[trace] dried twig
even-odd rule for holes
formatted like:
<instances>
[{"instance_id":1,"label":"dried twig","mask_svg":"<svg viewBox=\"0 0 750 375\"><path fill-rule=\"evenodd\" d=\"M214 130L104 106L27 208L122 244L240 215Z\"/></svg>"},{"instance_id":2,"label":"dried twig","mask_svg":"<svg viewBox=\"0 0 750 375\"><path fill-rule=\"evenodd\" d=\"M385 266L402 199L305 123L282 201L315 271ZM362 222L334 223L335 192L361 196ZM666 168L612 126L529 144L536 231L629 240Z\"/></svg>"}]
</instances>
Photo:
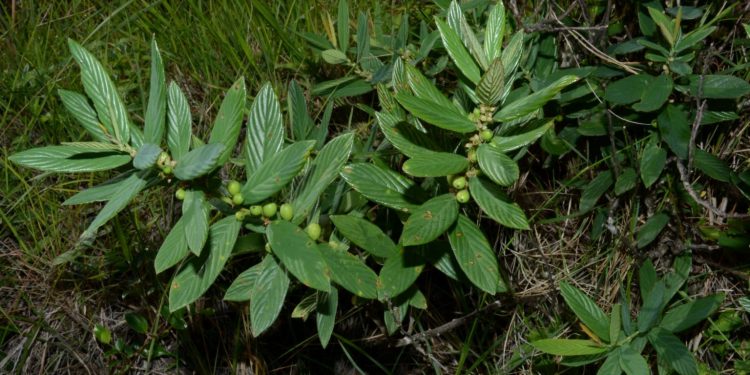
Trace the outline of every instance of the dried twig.
<instances>
[{"instance_id":1,"label":"dried twig","mask_svg":"<svg viewBox=\"0 0 750 375\"><path fill-rule=\"evenodd\" d=\"M680 159L674 159L684 188L695 202L704 207L716 215L723 218L746 218L750 217L748 214L728 213L716 207L708 201L701 198L693 188L689 180L689 173Z\"/></svg>"},{"instance_id":2,"label":"dried twig","mask_svg":"<svg viewBox=\"0 0 750 375\"><path fill-rule=\"evenodd\" d=\"M462 325L475 316L485 311L495 309L501 307L501 302L497 300L489 304L466 315L454 319L438 327L421 332L414 335L404 337L396 342L395 347L401 347L411 345L421 341L424 341L432 337L439 336L456 328Z\"/></svg>"}]
</instances>

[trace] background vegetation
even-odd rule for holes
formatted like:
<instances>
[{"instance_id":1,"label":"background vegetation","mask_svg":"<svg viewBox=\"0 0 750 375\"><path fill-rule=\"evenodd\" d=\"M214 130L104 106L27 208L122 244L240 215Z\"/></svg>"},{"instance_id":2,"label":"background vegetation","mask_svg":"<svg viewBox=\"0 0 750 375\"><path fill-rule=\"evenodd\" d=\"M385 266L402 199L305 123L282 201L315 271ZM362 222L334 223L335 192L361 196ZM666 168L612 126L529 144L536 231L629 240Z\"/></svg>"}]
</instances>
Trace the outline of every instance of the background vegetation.
<instances>
[{"instance_id":1,"label":"background vegetation","mask_svg":"<svg viewBox=\"0 0 750 375\"><path fill-rule=\"evenodd\" d=\"M289 79L300 81L316 119L324 110L325 100L310 94L315 84L350 73L349 68L326 64L304 33L325 34L338 1L248 1L112 2L101 1L43 2L4 1L0 21L0 144L2 148L0 206L0 372L19 373L340 373L558 373L596 373L596 368L561 368L554 357L535 352L529 342L541 338L581 334L557 287L563 279L588 293L606 311L621 300L620 284L635 285L640 266L650 258L661 273L671 269L674 257L688 247L694 255L683 296L726 293L718 313L682 336L706 373L747 373L750 347L747 308L741 305L748 288L746 223L727 216L747 212L748 200L742 184L699 176L693 178L697 193L719 212L694 204L681 184L676 165L654 189L640 188L622 195L607 186L595 211L580 213L581 191L604 170L618 174L637 163L635 156L608 158L619 150L640 149L647 122L628 132L578 132L590 138L564 137L562 130L579 120L561 116L556 126L563 146L530 147L520 179L510 191L532 222L531 230L511 232L491 224L482 228L495 247L514 293L494 298L433 276L419 281L431 307L407 318L409 335L459 319L462 324L421 345L403 345L381 333L379 311L353 300L342 305L331 346L321 349L312 323L289 318L293 306L286 306L279 321L264 335L253 339L245 309L221 300L223 291L213 289L188 313L169 314L165 306L171 274L154 275L153 257L172 225L177 203L169 189L140 199L106 226L91 248L77 248L76 241L98 210L96 206L61 206L61 202L81 189L111 177L98 174L63 176L37 173L10 163L8 156L18 150L85 138L55 93L61 88L79 89L80 76L66 45L67 37L80 41L110 69L130 113L144 113L148 95L149 42L154 35L166 62L167 74L186 91L198 135L207 135L224 92L243 74L251 95L269 80L284 104ZM606 59L643 62L641 68L659 73L660 65L643 61L642 55L616 54L612 47L639 34L637 7L605 1L506 1L513 28L536 32L557 45L557 64L563 67L613 65ZM744 80L750 79L749 38L742 25L748 23L748 5L737 2L691 60L695 72L731 74ZM740 116L701 133L697 143L738 174L747 169L748 100L746 96L733 105ZM411 25L430 24L444 2L397 1L351 1L350 10L382 15L380 29L395 36L406 13ZM362 105L377 106L377 99L372 94L337 100L329 134L350 131L365 138L376 123ZM655 211L667 211L673 219L658 236L640 247L638 233ZM716 15L723 2L700 4ZM226 286L236 275L221 275ZM620 115L632 119L616 109L603 115ZM487 2L466 2L469 9Z\"/></svg>"}]
</instances>

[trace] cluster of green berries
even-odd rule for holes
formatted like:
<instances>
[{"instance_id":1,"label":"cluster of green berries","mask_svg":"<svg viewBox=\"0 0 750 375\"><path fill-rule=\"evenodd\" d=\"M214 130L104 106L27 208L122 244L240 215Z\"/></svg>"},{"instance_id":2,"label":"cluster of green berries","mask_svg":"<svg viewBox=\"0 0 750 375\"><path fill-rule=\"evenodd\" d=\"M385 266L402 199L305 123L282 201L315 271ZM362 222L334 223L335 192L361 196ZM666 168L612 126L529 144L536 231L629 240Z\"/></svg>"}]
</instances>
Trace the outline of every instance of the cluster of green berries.
<instances>
[{"instance_id":1,"label":"cluster of green berries","mask_svg":"<svg viewBox=\"0 0 750 375\"><path fill-rule=\"evenodd\" d=\"M157 166L161 169L164 174L168 175L172 173L173 169L172 169L175 164L175 162L170 158L169 154L165 152L161 152L156 162Z\"/></svg>"},{"instance_id":2,"label":"cluster of green berries","mask_svg":"<svg viewBox=\"0 0 750 375\"><path fill-rule=\"evenodd\" d=\"M452 187L458 190L456 194L456 200L460 203L467 203L470 198L470 194L467 188L468 184L467 180L465 176L460 176L458 177L449 177L449 181Z\"/></svg>"}]
</instances>

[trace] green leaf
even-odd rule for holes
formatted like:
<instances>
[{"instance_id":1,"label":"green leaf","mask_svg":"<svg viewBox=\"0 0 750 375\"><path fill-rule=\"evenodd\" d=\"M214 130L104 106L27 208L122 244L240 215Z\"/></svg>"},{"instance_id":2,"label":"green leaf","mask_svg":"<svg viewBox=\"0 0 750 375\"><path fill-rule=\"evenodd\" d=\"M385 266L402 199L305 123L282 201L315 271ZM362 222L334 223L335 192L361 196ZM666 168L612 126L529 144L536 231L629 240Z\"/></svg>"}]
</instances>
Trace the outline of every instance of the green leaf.
<instances>
[{"instance_id":1,"label":"green leaf","mask_svg":"<svg viewBox=\"0 0 750 375\"><path fill-rule=\"evenodd\" d=\"M199 257L208 237L209 229L209 209L203 192L199 190L187 190L182 208L185 221L185 231L188 247L193 254Z\"/></svg>"},{"instance_id":2,"label":"green leaf","mask_svg":"<svg viewBox=\"0 0 750 375\"><path fill-rule=\"evenodd\" d=\"M637 322L638 332L645 333L647 332L656 325L661 314L664 305L662 301L665 293L665 286L663 281L659 280L654 285L649 292L647 296L642 296L643 302L637 318Z\"/></svg>"},{"instance_id":3,"label":"green leaf","mask_svg":"<svg viewBox=\"0 0 750 375\"><path fill-rule=\"evenodd\" d=\"M622 370L620 364L620 350L614 350L608 354L606 359L598 370L596 374L599 375L622 375Z\"/></svg>"},{"instance_id":4,"label":"green leaf","mask_svg":"<svg viewBox=\"0 0 750 375\"><path fill-rule=\"evenodd\" d=\"M567 75L560 78L546 87L532 94L503 105L502 109L495 114L494 119L500 122L508 122L525 116L541 108L561 91L568 86L578 81L579 77L571 75Z\"/></svg>"},{"instance_id":5,"label":"green leaf","mask_svg":"<svg viewBox=\"0 0 750 375\"><path fill-rule=\"evenodd\" d=\"M267 255L261 263L262 269L254 285L251 293L250 314L250 318L253 336L256 337L268 329L277 318L282 308L288 289L290 281L286 274L276 262L272 255Z\"/></svg>"},{"instance_id":6,"label":"green leaf","mask_svg":"<svg viewBox=\"0 0 750 375\"><path fill-rule=\"evenodd\" d=\"M167 142L170 153L173 159L179 161L189 150L192 133L192 119L187 99L175 82L171 82L168 89L167 102Z\"/></svg>"},{"instance_id":7,"label":"green leaf","mask_svg":"<svg viewBox=\"0 0 750 375\"><path fill-rule=\"evenodd\" d=\"M648 333L648 339L656 351L660 360L666 363L679 374L684 375L698 375L698 368L695 359L685 345L675 336L671 333L663 329L657 327Z\"/></svg>"},{"instance_id":8,"label":"green leaf","mask_svg":"<svg viewBox=\"0 0 750 375\"><path fill-rule=\"evenodd\" d=\"M524 54L524 41L525 35L522 29L516 32L511 38L502 53L501 61L505 72L505 87L507 92L512 86L512 81L508 81L515 73ZM507 97L507 94L503 95Z\"/></svg>"},{"instance_id":9,"label":"green leaf","mask_svg":"<svg viewBox=\"0 0 750 375\"><path fill-rule=\"evenodd\" d=\"M289 272L306 286L315 289L326 292L330 291L330 284L326 264L315 243L301 228L287 221L273 221L267 228L267 235L272 251L281 261Z\"/></svg>"},{"instance_id":10,"label":"green leaf","mask_svg":"<svg viewBox=\"0 0 750 375\"><path fill-rule=\"evenodd\" d=\"M579 211L583 213L587 212L594 208L598 200L609 190L613 183L613 176L611 171L607 170L599 174L585 186L582 192L579 207Z\"/></svg>"},{"instance_id":11,"label":"green leaf","mask_svg":"<svg viewBox=\"0 0 750 375\"><path fill-rule=\"evenodd\" d=\"M60 146L50 146L35 148L16 153L10 156L9 160L25 167L51 172L74 173L103 171L119 167L128 163L133 159L127 154L106 150L96 151L86 150L79 147L68 145L62 145Z\"/></svg>"},{"instance_id":12,"label":"green leaf","mask_svg":"<svg viewBox=\"0 0 750 375\"><path fill-rule=\"evenodd\" d=\"M673 333L678 333L688 329L712 315L721 305L725 296L722 292L698 299L678 306L671 309L666 312L659 326Z\"/></svg>"},{"instance_id":13,"label":"green leaf","mask_svg":"<svg viewBox=\"0 0 750 375\"><path fill-rule=\"evenodd\" d=\"M397 149L407 156L412 157L431 152L431 149L437 148L434 141L429 134L423 133L412 125L406 122L399 116L392 113L384 112L376 112L375 115L381 130L388 141Z\"/></svg>"},{"instance_id":14,"label":"green leaf","mask_svg":"<svg viewBox=\"0 0 750 375\"><path fill-rule=\"evenodd\" d=\"M739 77L731 75L690 75L689 89L691 95L697 98L716 99L738 99L746 95L750 94L750 83Z\"/></svg>"},{"instance_id":15,"label":"green leaf","mask_svg":"<svg viewBox=\"0 0 750 375\"><path fill-rule=\"evenodd\" d=\"M438 152L427 152L414 155L402 165L403 171L410 175L417 177L438 177L461 173L467 169L469 165L468 159L464 156L450 153Z\"/></svg>"},{"instance_id":16,"label":"green leaf","mask_svg":"<svg viewBox=\"0 0 750 375\"><path fill-rule=\"evenodd\" d=\"M730 176L732 171L725 162L714 155L701 149L695 149L694 162L695 167L703 172L710 177L718 181L725 182L730 182Z\"/></svg>"},{"instance_id":17,"label":"green leaf","mask_svg":"<svg viewBox=\"0 0 750 375\"><path fill-rule=\"evenodd\" d=\"M644 263L639 270L639 285L641 293L641 296L644 301L648 299L651 292L655 286L658 279L654 266L651 260L647 259Z\"/></svg>"},{"instance_id":18,"label":"green leaf","mask_svg":"<svg viewBox=\"0 0 750 375\"><path fill-rule=\"evenodd\" d=\"M566 303L581 321L585 325L595 334L601 339L607 342L611 341L609 335L609 329L610 323L609 319L594 301L581 291L575 287L565 282L560 282L560 291Z\"/></svg>"},{"instance_id":19,"label":"green leaf","mask_svg":"<svg viewBox=\"0 0 750 375\"><path fill-rule=\"evenodd\" d=\"M516 162L505 154L501 152L496 148L483 143L478 148L476 153L479 165L482 171L494 182L502 186L511 186L519 177L520 173L519 168Z\"/></svg>"},{"instance_id":20,"label":"green leaf","mask_svg":"<svg viewBox=\"0 0 750 375\"><path fill-rule=\"evenodd\" d=\"M622 311L620 303L617 303L612 306L610 313L609 338L611 339L608 341L612 344L617 344L618 340L622 327L622 317L621 313Z\"/></svg>"},{"instance_id":21,"label":"green leaf","mask_svg":"<svg viewBox=\"0 0 750 375\"><path fill-rule=\"evenodd\" d=\"M640 102L633 104L632 108L640 112L652 112L658 110L668 99L672 91L673 86L673 82L671 78L665 74L663 74L658 77L651 80L645 88L640 98Z\"/></svg>"},{"instance_id":22,"label":"green leaf","mask_svg":"<svg viewBox=\"0 0 750 375\"><path fill-rule=\"evenodd\" d=\"M184 181L191 180L204 175L208 173L218 166L218 160L222 152L225 148L224 144L217 143L213 144L209 144L198 147L184 155L177 163L173 172L176 178Z\"/></svg>"},{"instance_id":23,"label":"green leaf","mask_svg":"<svg viewBox=\"0 0 750 375\"><path fill-rule=\"evenodd\" d=\"M543 339L531 342L531 345L538 350L552 355L571 356L590 355L602 353L608 350L606 347L599 346L596 342L590 340L570 339Z\"/></svg>"},{"instance_id":24,"label":"green leaf","mask_svg":"<svg viewBox=\"0 0 750 375\"><path fill-rule=\"evenodd\" d=\"M646 89L654 79L654 77L647 74L639 74L637 75L632 75L622 79L613 82L608 85L605 90L604 99L615 105L625 105L634 103L642 98Z\"/></svg>"},{"instance_id":25,"label":"green leaf","mask_svg":"<svg viewBox=\"0 0 750 375\"><path fill-rule=\"evenodd\" d=\"M227 261L239 234L242 223L230 215L211 225L209 233L209 246L207 256L193 259L184 266L172 282L169 295L169 305L170 311L175 311L193 302L202 296L215 281Z\"/></svg>"},{"instance_id":26,"label":"green leaf","mask_svg":"<svg viewBox=\"0 0 750 375\"><path fill-rule=\"evenodd\" d=\"M435 17L435 20L444 46L449 55L463 75L476 85L480 79L480 70L464 46L460 37L452 28L443 21Z\"/></svg>"},{"instance_id":27,"label":"green leaf","mask_svg":"<svg viewBox=\"0 0 750 375\"><path fill-rule=\"evenodd\" d=\"M501 59L499 57L494 59L489 67L480 80L476 88L476 94L483 104L494 106L501 101L504 91L504 71Z\"/></svg>"},{"instance_id":28,"label":"green leaf","mask_svg":"<svg viewBox=\"0 0 750 375\"><path fill-rule=\"evenodd\" d=\"M419 257L416 252L400 250L401 254L386 259L378 277L379 297L382 299L392 299L407 290L416 280L424 268L424 260Z\"/></svg>"},{"instance_id":29,"label":"green leaf","mask_svg":"<svg viewBox=\"0 0 750 375\"><path fill-rule=\"evenodd\" d=\"M487 69L489 64L485 53L476 36L466 20L460 6L457 1L453 0L449 6L447 17L447 23L459 36L465 46L482 69Z\"/></svg>"},{"instance_id":30,"label":"green leaf","mask_svg":"<svg viewBox=\"0 0 750 375\"><path fill-rule=\"evenodd\" d=\"M676 37L673 33L673 22L659 9L649 6L647 6L648 13L659 28L662 34L670 46L674 46Z\"/></svg>"},{"instance_id":31,"label":"green leaf","mask_svg":"<svg viewBox=\"0 0 750 375\"><path fill-rule=\"evenodd\" d=\"M95 202L106 201L110 200L128 177L135 171L131 170L115 177L99 185L80 191L62 203L65 205L75 205Z\"/></svg>"},{"instance_id":32,"label":"green leaf","mask_svg":"<svg viewBox=\"0 0 750 375\"><path fill-rule=\"evenodd\" d=\"M236 277L236 278L228 288L223 298L226 301L242 302L251 300L252 292L256 283L264 269L264 262L260 262L249 268Z\"/></svg>"},{"instance_id":33,"label":"green leaf","mask_svg":"<svg viewBox=\"0 0 750 375\"><path fill-rule=\"evenodd\" d=\"M98 229L112 218L124 208L140 191L146 187L147 183L148 172L138 172L131 175L126 179L122 183L114 193L113 196L101 210L80 237L81 241L87 241L94 238Z\"/></svg>"},{"instance_id":34,"label":"green leaf","mask_svg":"<svg viewBox=\"0 0 750 375\"><path fill-rule=\"evenodd\" d=\"M453 253L461 269L472 283L489 294L494 295L497 291L498 285L501 281L497 260L491 246L480 229L468 218L463 215L459 215L456 223L449 233L449 239Z\"/></svg>"},{"instance_id":35,"label":"green leaf","mask_svg":"<svg viewBox=\"0 0 750 375\"><path fill-rule=\"evenodd\" d=\"M619 361L621 369L628 375L646 375L651 373L646 359L630 346L627 346L620 349L620 357Z\"/></svg>"},{"instance_id":36,"label":"green leaf","mask_svg":"<svg viewBox=\"0 0 750 375\"><path fill-rule=\"evenodd\" d=\"M394 242L374 224L364 219L349 215L333 215L329 217L339 232L357 246L376 256L384 258L388 258L399 254L398 248Z\"/></svg>"},{"instance_id":37,"label":"green leaf","mask_svg":"<svg viewBox=\"0 0 750 375\"><path fill-rule=\"evenodd\" d=\"M321 255L330 270L331 279L339 285L350 292L359 297L369 299L378 299L377 286L378 281L377 274L364 263L359 257L347 252L334 249L327 244L322 244L317 246Z\"/></svg>"},{"instance_id":38,"label":"green leaf","mask_svg":"<svg viewBox=\"0 0 750 375\"><path fill-rule=\"evenodd\" d=\"M638 231L636 235L637 247L640 249L654 241L664 228L669 221L669 215L662 213L658 213L648 219Z\"/></svg>"},{"instance_id":39,"label":"green leaf","mask_svg":"<svg viewBox=\"0 0 750 375\"><path fill-rule=\"evenodd\" d=\"M154 144L148 143L144 143L140 148L135 156L133 160L133 166L137 169L144 170L153 167L162 151L159 146Z\"/></svg>"},{"instance_id":40,"label":"green leaf","mask_svg":"<svg viewBox=\"0 0 750 375\"><path fill-rule=\"evenodd\" d=\"M338 36L338 45L341 50L345 52L349 49L349 13L348 0L340 0L338 4L337 23L336 27Z\"/></svg>"},{"instance_id":41,"label":"green leaf","mask_svg":"<svg viewBox=\"0 0 750 375\"><path fill-rule=\"evenodd\" d=\"M160 53L155 39L151 40L151 60L150 83L148 104L145 117L145 142L159 146L161 144L165 129L165 125L167 106L167 89L164 68Z\"/></svg>"},{"instance_id":42,"label":"green leaf","mask_svg":"<svg viewBox=\"0 0 750 375\"><path fill-rule=\"evenodd\" d=\"M456 106L447 107L441 106L435 102L419 98L405 93L401 91L396 96L397 101L412 114L421 119L427 122L443 129L460 133L466 133L473 132L477 130L476 124L454 107Z\"/></svg>"},{"instance_id":43,"label":"green leaf","mask_svg":"<svg viewBox=\"0 0 750 375\"><path fill-rule=\"evenodd\" d=\"M667 157L667 152L655 143L649 143L646 147L641 158L640 167L641 178L644 184L647 188L657 181L665 166Z\"/></svg>"},{"instance_id":44,"label":"green leaf","mask_svg":"<svg viewBox=\"0 0 750 375\"><path fill-rule=\"evenodd\" d=\"M344 178L351 187L367 198L371 200L384 205L405 212L407 212L419 206L422 195L420 193L421 189L414 182L391 170L371 164L365 163L355 163L344 167L341 173L342 178Z\"/></svg>"},{"instance_id":45,"label":"green leaf","mask_svg":"<svg viewBox=\"0 0 750 375\"><path fill-rule=\"evenodd\" d=\"M306 321L310 315L315 311L317 306L318 292L314 290L310 290L306 296L297 304L292 312L291 317L294 318L300 318L304 321Z\"/></svg>"},{"instance_id":46,"label":"green leaf","mask_svg":"<svg viewBox=\"0 0 750 375\"><path fill-rule=\"evenodd\" d=\"M138 314L130 312L125 314L125 318L126 322L131 329L136 332L142 334L146 334L148 331L148 321L142 316Z\"/></svg>"},{"instance_id":47,"label":"green leaf","mask_svg":"<svg viewBox=\"0 0 750 375\"><path fill-rule=\"evenodd\" d=\"M311 164L310 169L302 187L292 203L295 211L293 221L294 223L298 223L309 214L323 192L336 178L349 158L353 145L354 133L346 133L340 135L326 143L317 155Z\"/></svg>"},{"instance_id":48,"label":"green leaf","mask_svg":"<svg viewBox=\"0 0 750 375\"><path fill-rule=\"evenodd\" d=\"M674 49L674 53L677 54L687 49L695 46L715 31L717 27L715 26L702 26L684 35L681 35L675 44Z\"/></svg>"},{"instance_id":49,"label":"green leaf","mask_svg":"<svg viewBox=\"0 0 750 375\"><path fill-rule=\"evenodd\" d=\"M410 64L405 64L405 70L409 87L410 87L416 97L423 100L435 103L441 107L459 111L455 104L451 101L431 82L415 67Z\"/></svg>"},{"instance_id":50,"label":"green leaf","mask_svg":"<svg viewBox=\"0 0 750 375\"><path fill-rule=\"evenodd\" d=\"M673 264L673 271L667 273L664 277L665 290L664 297L662 301L663 305L666 305L679 290L687 279L692 268L692 256L688 253L684 253L674 258Z\"/></svg>"},{"instance_id":51,"label":"green leaf","mask_svg":"<svg viewBox=\"0 0 750 375\"><path fill-rule=\"evenodd\" d=\"M332 335L335 323L336 313L338 305L338 292L335 287L331 287L330 293L318 293L318 299L316 309L316 323L319 339L323 348L326 348ZM343 3L348 0L342 0Z\"/></svg>"},{"instance_id":52,"label":"green leaf","mask_svg":"<svg viewBox=\"0 0 750 375\"><path fill-rule=\"evenodd\" d=\"M494 136L490 144L500 152L509 152L526 146L532 144L554 126L554 120L543 122L544 124L527 132L510 136Z\"/></svg>"},{"instance_id":53,"label":"green leaf","mask_svg":"<svg viewBox=\"0 0 750 375\"><path fill-rule=\"evenodd\" d=\"M433 241L447 230L456 220L458 213L458 203L453 194L443 194L427 201L418 208L414 209L404 225L403 231L401 237L401 243L405 246L412 246L426 244Z\"/></svg>"},{"instance_id":54,"label":"green leaf","mask_svg":"<svg viewBox=\"0 0 750 375\"><path fill-rule=\"evenodd\" d=\"M102 142L110 142L110 137L106 128L100 123L94 110L89 103L87 98L83 95L78 93L60 89L58 94L67 110L92 136L96 140Z\"/></svg>"},{"instance_id":55,"label":"green leaf","mask_svg":"<svg viewBox=\"0 0 750 375\"><path fill-rule=\"evenodd\" d=\"M324 51L323 51L321 55L324 61L327 63L335 65L342 64L349 62L349 60L345 53L336 49L329 49Z\"/></svg>"},{"instance_id":56,"label":"green leaf","mask_svg":"<svg viewBox=\"0 0 750 375\"><path fill-rule=\"evenodd\" d=\"M364 56L370 52L370 47L369 43L370 37L368 27L368 15L364 12L359 12L357 22L356 48L357 54L357 61L361 63Z\"/></svg>"},{"instance_id":57,"label":"green leaf","mask_svg":"<svg viewBox=\"0 0 750 375\"><path fill-rule=\"evenodd\" d=\"M505 18L505 8L502 2L498 2L489 13L486 24L484 40L484 49L487 55L488 60L492 61L497 58L501 57L503 37L505 32L506 19Z\"/></svg>"},{"instance_id":58,"label":"green leaf","mask_svg":"<svg viewBox=\"0 0 750 375\"><path fill-rule=\"evenodd\" d=\"M635 169L631 168L625 168L618 177L615 186L615 195L621 195L635 187L637 182L637 175Z\"/></svg>"},{"instance_id":59,"label":"green leaf","mask_svg":"<svg viewBox=\"0 0 750 375\"><path fill-rule=\"evenodd\" d=\"M292 131L295 140L302 140L307 138L314 125L312 120L308 114L306 101L302 90L294 79L289 84L287 94L287 104L289 119L289 123L292 124ZM261 123L260 128L269 128L268 124L275 124L268 129L273 129L275 133L281 134L278 138L282 140L279 146L283 143L283 125L280 118L278 122L270 121L272 111L277 111L274 108L276 101L266 96L274 93L270 86L267 90L265 84L254 100L258 101L262 94L265 96L264 100L257 104L258 110L251 109L249 124ZM261 131L256 128L258 139L263 139ZM253 108L257 103L253 102ZM269 142L270 146L274 142Z\"/></svg>"},{"instance_id":60,"label":"green leaf","mask_svg":"<svg viewBox=\"0 0 750 375\"><path fill-rule=\"evenodd\" d=\"M246 100L246 93L244 77L240 77L227 92L223 100L213 126L208 143L215 144L221 144L225 146L217 161L217 165L223 165L229 158L235 148L241 128Z\"/></svg>"},{"instance_id":61,"label":"green leaf","mask_svg":"<svg viewBox=\"0 0 750 375\"><path fill-rule=\"evenodd\" d=\"M187 220L182 216L175 224L163 242L158 251L154 261L154 266L156 274L158 274L172 267L178 263L189 254L189 250L187 242L186 229L186 224Z\"/></svg>"},{"instance_id":62,"label":"green leaf","mask_svg":"<svg viewBox=\"0 0 750 375\"><path fill-rule=\"evenodd\" d=\"M507 227L517 229L529 229L528 221L524 212L516 203L509 203L500 197L495 186L489 181L476 177L472 177L469 182L469 187L471 195L483 211L495 221Z\"/></svg>"},{"instance_id":63,"label":"green leaf","mask_svg":"<svg viewBox=\"0 0 750 375\"><path fill-rule=\"evenodd\" d=\"M68 39L68 45L71 53L81 69L81 77L85 92L92 101L98 115L99 120L113 137L122 145L128 144L130 139L130 126L126 108L107 72L98 60L88 51L72 39Z\"/></svg>"},{"instance_id":64,"label":"green leaf","mask_svg":"<svg viewBox=\"0 0 750 375\"><path fill-rule=\"evenodd\" d=\"M307 140L294 143L290 145L263 162L255 172L250 175L246 183L243 187L241 193L246 203L253 203L260 202L276 193L289 184L304 166L316 141Z\"/></svg>"},{"instance_id":65,"label":"green leaf","mask_svg":"<svg viewBox=\"0 0 750 375\"><path fill-rule=\"evenodd\" d=\"M249 176L258 169L264 161L269 159L275 155L282 149L284 138L284 128L280 106L277 98L270 83L266 82L259 91L252 104L248 121L246 140L245 145L246 167ZM301 99L289 97L291 107L290 117L293 113L292 121L305 122L307 113L303 97L302 104L296 102ZM304 108L296 108L299 104ZM296 95L293 91L289 95Z\"/></svg>"}]
</instances>

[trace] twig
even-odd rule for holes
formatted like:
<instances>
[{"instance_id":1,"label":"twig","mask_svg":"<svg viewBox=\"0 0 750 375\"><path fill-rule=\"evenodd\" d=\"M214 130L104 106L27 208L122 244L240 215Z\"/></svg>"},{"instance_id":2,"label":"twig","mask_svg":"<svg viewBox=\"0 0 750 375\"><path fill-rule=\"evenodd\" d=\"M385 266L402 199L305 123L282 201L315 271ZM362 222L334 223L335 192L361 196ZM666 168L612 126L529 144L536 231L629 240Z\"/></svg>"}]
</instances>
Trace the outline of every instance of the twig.
<instances>
[{"instance_id":1,"label":"twig","mask_svg":"<svg viewBox=\"0 0 750 375\"><path fill-rule=\"evenodd\" d=\"M704 75L700 75L697 90L697 109L696 116L692 125L690 139L688 145L688 164L687 169L689 174L692 170L695 152L695 142L697 135L698 130L702 121L702 118L704 113L706 102L705 100L701 101L700 99L702 96Z\"/></svg>"},{"instance_id":2,"label":"twig","mask_svg":"<svg viewBox=\"0 0 750 375\"><path fill-rule=\"evenodd\" d=\"M689 180L689 174L681 160L675 158L675 162L684 188L695 202L704 207L716 215L723 218L746 218L750 217L748 214L728 213L721 210L716 207L708 201L700 198L700 197L693 188Z\"/></svg>"},{"instance_id":3,"label":"twig","mask_svg":"<svg viewBox=\"0 0 750 375\"><path fill-rule=\"evenodd\" d=\"M435 336L439 336L460 326L476 315L488 310L499 308L501 304L499 300L493 302L462 317L456 318L438 327L421 332L417 334L401 338L395 343L395 347L401 347L411 345Z\"/></svg>"}]
</instances>

